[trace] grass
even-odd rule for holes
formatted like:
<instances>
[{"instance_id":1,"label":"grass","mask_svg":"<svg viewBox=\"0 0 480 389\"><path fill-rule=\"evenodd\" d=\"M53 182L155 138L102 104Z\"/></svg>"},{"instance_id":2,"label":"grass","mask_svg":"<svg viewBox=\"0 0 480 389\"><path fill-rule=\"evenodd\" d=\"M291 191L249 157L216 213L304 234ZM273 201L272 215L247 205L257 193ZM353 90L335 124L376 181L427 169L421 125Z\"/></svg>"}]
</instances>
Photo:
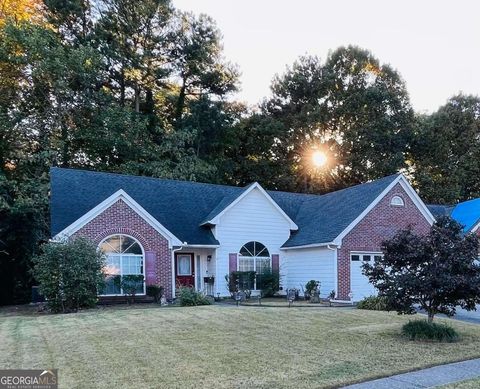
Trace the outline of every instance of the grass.
<instances>
[{"instance_id":1,"label":"grass","mask_svg":"<svg viewBox=\"0 0 480 389\"><path fill-rule=\"evenodd\" d=\"M480 388L480 378L475 379L467 380L456 383L443 386L441 386L441 389L476 389Z\"/></svg>"},{"instance_id":2,"label":"grass","mask_svg":"<svg viewBox=\"0 0 480 389\"><path fill-rule=\"evenodd\" d=\"M449 321L462 336L458 343L426 343L409 341L400 335L401 328L410 318L384 312L322 307L317 309L275 307L215 306L180 308L134 307L129 309L107 308L66 315L36 315L12 312L0 313L0 368L59 368L60 388L132 388L176 387L255 388L303 388L335 386L421 368L480 356L480 326Z\"/></svg>"}]
</instances>

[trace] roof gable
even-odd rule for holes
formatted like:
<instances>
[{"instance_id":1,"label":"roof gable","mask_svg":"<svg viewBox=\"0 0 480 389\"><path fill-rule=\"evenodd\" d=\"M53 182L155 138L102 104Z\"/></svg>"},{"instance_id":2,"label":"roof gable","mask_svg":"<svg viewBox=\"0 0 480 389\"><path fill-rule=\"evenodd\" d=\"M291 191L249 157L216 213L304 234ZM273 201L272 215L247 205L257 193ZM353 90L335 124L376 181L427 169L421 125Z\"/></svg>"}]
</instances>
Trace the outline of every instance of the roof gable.
<instances>
[{"instance_id":1,"label":"roof gable","mask_svg":"<svg viewBox=\"0 0 480 389\"><path fill-rule=\"evenodd\" d=\"M290 230L298 230L298 227L295 223L285 212L273 199L261 186L259 183L256 182L246 187L242 192L236 194L232 194L224 197L217 207L215 207L211 213L207 217L205 221L200 224L203 225L214 225L218 224L221 216L227 212L237 204L251 192L256 189L262 194L285 219L290 225Z\"/></svg>"},{"instance_id":2,"label":"roof gable","mask_svg":"<svg viewBox=\"0 0 480 389\"><path fill-rule=\"evenodd\" d=\"M53 240L59 240L66 236L71 236L76 232L119 200L123 201L141 217L150 225L169 240L170 247L173 245L181 245L182 243L179 239L161 224L130 196L122 189L120 189L79 218L59 232L54 236Z\"/></svg>"}]
</instances>

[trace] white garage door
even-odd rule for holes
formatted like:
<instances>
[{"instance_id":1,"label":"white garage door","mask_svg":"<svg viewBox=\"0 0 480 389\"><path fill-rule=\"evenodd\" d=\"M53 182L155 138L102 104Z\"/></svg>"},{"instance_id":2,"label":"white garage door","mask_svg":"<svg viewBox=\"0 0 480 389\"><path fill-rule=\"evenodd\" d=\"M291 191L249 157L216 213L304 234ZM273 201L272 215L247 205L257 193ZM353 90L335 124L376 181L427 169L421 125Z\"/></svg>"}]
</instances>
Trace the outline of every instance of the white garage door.
<instances>
[{"instance_id":1,"label":"white garage door","mask_svg":"<svg viewBox=\"0 0 480 389\"><path fill-rule=\"evenodd\" d=\"M352 295L352 300L356 302L366 297L377 294L376 290L373 286L368 280L368 278L361 272L363 271L362 266L365 263L373 263L373 261L381 257L382 253L352 253L350 257L350 288Z\"/></svg>"}]
</instances>

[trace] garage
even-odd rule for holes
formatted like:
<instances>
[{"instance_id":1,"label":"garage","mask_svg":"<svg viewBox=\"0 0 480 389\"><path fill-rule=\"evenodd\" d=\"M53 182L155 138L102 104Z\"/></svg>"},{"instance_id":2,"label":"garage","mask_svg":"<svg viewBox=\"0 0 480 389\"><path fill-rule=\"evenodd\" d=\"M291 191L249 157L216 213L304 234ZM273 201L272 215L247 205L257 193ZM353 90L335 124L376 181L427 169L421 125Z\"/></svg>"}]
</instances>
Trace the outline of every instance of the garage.
<instances>
[{"instance_id":1,"label":"garage","mask_svg":"<svg viewBox=\"0 0 480 389\"><path fill-rule=\"evenodd\" d=\"M356 302L361 300L365 297L377 294L377 291L362 272L363 270L362 265L365 263L372 263L376 260L381 258L382 253L368 253L352 252L350 258L350 290L352 294L352 301Z\"/></svg>"}]
</instances>

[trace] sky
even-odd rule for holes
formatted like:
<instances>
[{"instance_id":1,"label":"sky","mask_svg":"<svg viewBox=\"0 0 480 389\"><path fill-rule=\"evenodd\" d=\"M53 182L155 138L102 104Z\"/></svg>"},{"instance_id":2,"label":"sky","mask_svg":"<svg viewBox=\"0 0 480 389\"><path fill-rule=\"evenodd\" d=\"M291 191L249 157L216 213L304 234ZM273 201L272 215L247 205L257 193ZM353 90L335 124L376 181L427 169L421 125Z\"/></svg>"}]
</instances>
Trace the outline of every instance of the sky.
<instances>
[{"instance_id":1,"label":"sky","mask_svg":"<svg viewBox=\"0 0 480 389\"><path fill-rule=\"evenodd\" d=\"M433 112L451 96L460 92L480 95L480 0L398 0L394 2L385 0L173 0L174 5L181 10L210 15L216 22L223 35L224 52L227 59L239 66L241 73L241 90L236 97L251 104L256 104L270 93L269 87L274 74L280 74L300 56L306 54L317 55L324 61L329 52L340 46L352 44L368 49L383 63L388 63L398 70L406 82L414 109L419 112Z\"/></svg>"}]
</instances>

